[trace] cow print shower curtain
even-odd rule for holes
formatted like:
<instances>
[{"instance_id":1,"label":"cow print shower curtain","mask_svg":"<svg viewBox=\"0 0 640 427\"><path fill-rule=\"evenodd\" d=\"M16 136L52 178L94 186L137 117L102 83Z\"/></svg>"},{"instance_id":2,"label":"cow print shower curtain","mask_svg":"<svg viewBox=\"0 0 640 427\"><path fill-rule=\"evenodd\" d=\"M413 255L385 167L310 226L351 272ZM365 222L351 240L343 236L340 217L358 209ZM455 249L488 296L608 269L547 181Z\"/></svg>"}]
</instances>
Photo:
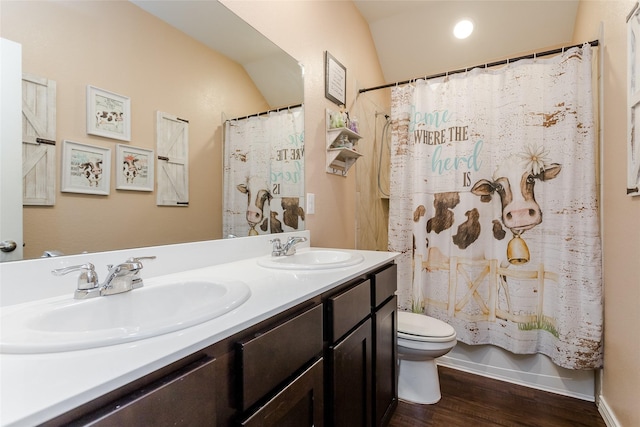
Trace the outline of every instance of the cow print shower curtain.
<instances>
[{"instance_id":1,"label":"cow print shower curtain","mask_svg":"<svg viewBox=\"0 0 640 427\"><path fill-rule=\"evenodd\" d=\"M597 148L592 85L592 47L572 48L553 58L519 60L498 69L477 68L467 72L394 88L392 95L392 141L389 249L403 253L399 260L399 308L424 313L450 323L456 330L460 341L469 344L492 344L518 354L543 353L558 365L570 369L599 368L602 364L603 307L602 303L601 252L597 190Z\"/></svg>"},{"instance_id":2,"label":"cow print shower curtain","mask_svg":"<svg viewBox=\"0 0 640 427\"><path fill-rule=\"evenodd\" d=\"M304 196L304 107L300 106L240 120L229 120L225 122L224 141L224 186L223 209L223 232L225 237L232 235L239 237L254 235L288 232L305 229Z\"/></svg>"}]
</instances>

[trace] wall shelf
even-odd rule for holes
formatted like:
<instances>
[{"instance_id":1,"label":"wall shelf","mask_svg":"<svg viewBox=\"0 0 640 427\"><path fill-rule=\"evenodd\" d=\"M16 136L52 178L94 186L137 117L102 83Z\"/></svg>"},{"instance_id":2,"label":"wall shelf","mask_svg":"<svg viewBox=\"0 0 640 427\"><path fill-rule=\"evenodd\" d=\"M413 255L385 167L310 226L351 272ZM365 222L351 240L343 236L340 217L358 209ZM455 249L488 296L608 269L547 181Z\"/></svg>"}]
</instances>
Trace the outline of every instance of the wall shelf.
<instances>
[{"instance_id":1,"label":"wall shelf","mask_svg":"<svg viewBox=\"0 0 640 427\"><path fill-rule=\"evenodd\" d=\"M352 147L355 146L358 140L362 138L359 134L345 127L335 128L330 128L331 119L331 115L337 113L327 108L326 113L326 172L342 176L346 176L348 171L362 154L357 151ZM352 148L340 145L347 139Z\"/></svg>"}]
</instances>

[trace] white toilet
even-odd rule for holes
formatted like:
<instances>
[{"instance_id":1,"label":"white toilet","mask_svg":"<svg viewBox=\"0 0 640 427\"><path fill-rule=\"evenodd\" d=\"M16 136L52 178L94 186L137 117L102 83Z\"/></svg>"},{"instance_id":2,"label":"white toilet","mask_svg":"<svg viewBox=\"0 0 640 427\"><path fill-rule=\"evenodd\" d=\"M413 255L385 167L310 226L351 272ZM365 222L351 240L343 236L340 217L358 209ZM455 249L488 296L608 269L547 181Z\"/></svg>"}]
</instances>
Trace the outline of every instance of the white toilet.
<instances>
[{"instance_id":1,"label":"white toilet","mask_svg":"<svg viewBox=\"0 0 640 427\"><path fill-rule=\"evenodd\" d=\"M456 346L456 332L452 326L440 320L421 314L398 311L398 355L399 363L398 394L400 399L409 402L421 404L432 404L437 402L441 399L440 387L435 359L446 354Z\"/></svg>"}]
</instances>

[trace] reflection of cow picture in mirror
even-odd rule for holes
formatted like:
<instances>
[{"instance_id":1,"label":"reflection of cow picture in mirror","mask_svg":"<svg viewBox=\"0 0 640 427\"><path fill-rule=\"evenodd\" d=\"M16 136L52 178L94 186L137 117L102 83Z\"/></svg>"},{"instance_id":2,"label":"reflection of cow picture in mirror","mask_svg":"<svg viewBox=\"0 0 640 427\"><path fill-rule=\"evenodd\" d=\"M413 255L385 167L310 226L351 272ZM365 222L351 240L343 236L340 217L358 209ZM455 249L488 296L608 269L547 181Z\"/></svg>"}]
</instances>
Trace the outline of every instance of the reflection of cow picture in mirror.
<instances>
[{"instance_id":1,"label":"reflection of cow picture in mirror","mask_svg":"<svg viewBox=\"0 0 640 427\"><path fill-rule=\"evenodd\" d=\"M154 150L147 149L118 144L116 158L116 189L121 190L153 191L154 187Z\"/></svg>"},{"instance_id":2,"label":"reflection of cow picture in mirror","mask_svg":"<svg viewBox=\"0 0 640 427\"><path fill-rule=\"evenodd\" d=\"M108 195L110 190L110 179L111 149L88 145L64 140L63 145L62 186L61 191L66 192L81 193L103 195Z\"/></svg>"},{"instance_id":3,"label":"reflection of cow picture in mirror","mask_svg":"<svg viewBox=\"0 0 640 427\"><path fill-rule=\"evenodd\" d=\"M89 85L87 88L87 133L100 136L127 141L130 141L131 127L130 98Z\"/></svg>"}]
</instances>

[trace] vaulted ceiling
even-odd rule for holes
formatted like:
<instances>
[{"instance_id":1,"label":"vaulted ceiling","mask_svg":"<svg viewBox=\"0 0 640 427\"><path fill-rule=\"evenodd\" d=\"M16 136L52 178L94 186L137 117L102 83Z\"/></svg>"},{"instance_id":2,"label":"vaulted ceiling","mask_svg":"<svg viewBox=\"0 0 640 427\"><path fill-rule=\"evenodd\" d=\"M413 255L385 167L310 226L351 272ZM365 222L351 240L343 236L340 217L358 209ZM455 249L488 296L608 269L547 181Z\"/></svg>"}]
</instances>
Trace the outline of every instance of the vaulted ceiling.
<instances>
[{"instance_id":1,"label":"vaulted ceiling","mask_svg":"<svg viewBox=\"0 0 640 427\"><path fill-rule=\"evenodd\" d=\"M385 78L388 83L459 69L508 58L533 51L570 43L572 38L579 0L539 0L535 1L517 0L448 0L396 1L354 0L355 5L368 22ZM474 32L468 39L459 40L454 37L452 31L456 21L468 17L474 24Z\"/></svg>"},{"instance_id":2,"label":"vaulted ceiling","mask_svg":"<svg viewBox=\"0 0 640 427\"><path fill-rule=\"evenodd\" d=\"M384 75L385 83L389 83L469 67L555 46L569 44L572 38L579 0L352 0L368 23ZM276 56L288 57L292 70L288 79L296 78L297 63L247 25L238 25L244 22L217 1L130 0L134 3L179 29L242 64L252 77L272 106L288 105L288 98L302 95L285 96L283 85L276 81L270 82L269 77L278 75L273 66L279 62L264 55L267 51ZM452 33L453 25L461 18L471 19L475 25L474 33L467 40L457 40Z\"/></svg>"}]
</instances>

